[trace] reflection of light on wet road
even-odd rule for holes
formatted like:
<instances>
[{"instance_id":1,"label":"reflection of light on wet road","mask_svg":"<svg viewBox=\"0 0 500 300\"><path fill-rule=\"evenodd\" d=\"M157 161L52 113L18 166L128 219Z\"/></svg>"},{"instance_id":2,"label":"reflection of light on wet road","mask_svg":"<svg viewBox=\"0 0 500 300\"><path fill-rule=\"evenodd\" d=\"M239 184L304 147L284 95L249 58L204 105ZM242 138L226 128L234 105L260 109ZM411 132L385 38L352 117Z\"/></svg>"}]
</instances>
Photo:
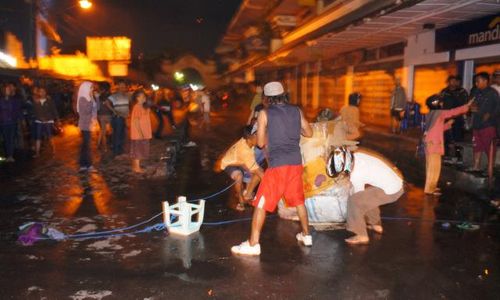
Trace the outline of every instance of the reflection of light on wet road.
<instances>
[{"instance_id":1,"label":"reflection of light on wet road","mask_svg":"<svg viewBox=\"0 0 500 300\"><path fill-rule=\"evenodd\" d=\"M90 175L90 185L93 190L93 200L98 212L102 215L106 215L111 214L112 209L110 205L111 203L111 192L106 182L101 174L95 173Z\"/></svg>"},{"instance_id":2,"label":"reflection of light on wet road","mask_svg":"<svg viewBox=\"0 0 500 300\"><path fill-rule=\"evenodd\" d=\"M432 257L434 249L434 223L427 220L435 220L435 214L434 210L438 201L436 197L430 197L425 195L422 188L419 188L413 185L408 185L406 192L406 196L405 203L402 207L406 210L405 216L412 217L419 219L426 220L425 222L407 222L407 225L414 228L416 235L415 243L420 254L426 257Z\"/></svg>"},{"instance_id":3,"label":"reflection of light on wet road","mask_svg":"<svg viewBox=\"0 0 500 300\"><path fill-rule=\"evenodd\" d=\"M436 199L425 195L422 188L417 187L409 184L406 190L405 205L403 206L406 212L404 215L407 216L412 217L423 218L421 219L431 220L435 219L434 210L436 203Z\"/></svg>"},{"instance_id":4,"label":"reflection of light on wet road","mask_svg":"<svg viewBox=\"0 0 500 300\"><path fill-rule=\"evenodd\" d=\"M63 127L63 129L64 135L69 136L79 135L80 133L80 131L78 127L72 124L65 124Z\"/></svg>"},{"instance_id":5,"label":"reflection of light on wet road","mask_svg":"<svg viewBox=\"0 0 500 300\"><path fill-rule=\"evenodd\" d=\"M193 253L197 250L204 251L204 242L203 235L198 232L188 236L170 235L166 240L164 244L164 256L167 260L172 257L172 255L176 256L182 261L184 269L188 269L192 266Z\"/></svg>"},{"instance_id":6,"label":"reflection of light on wet road","mask_svg":"<svg viewBox=\"0 0 500 300\"><path fill-rule=\"evenodd\" d=\"M80 206L83 200L83 198L78 196L72 196L66 201L65 201L61 211L64 216L73 216L76 212Z\"/></svg>"},{"instance_id":7,"label":"reflection of light on wet road","mask_svg":"<svg viewBox=\"0 0 500 300\"><path fill-rule=\"evenodd\" d=\"M67 217L75 215L81 208L85 200L85 210L90 208L87 203L93 203L94 207L98 214L103 215L108 215L112 213L112 208L110 204L111 202L112 194L106 182L100 173L94 173L88 175L82 176L79 181L76 177L69 177L67 180L66 185L60 187L55 193L69 195L68 201L64 201L61 210L60 208L61 214Z\"/></svg>"}]
</instances>

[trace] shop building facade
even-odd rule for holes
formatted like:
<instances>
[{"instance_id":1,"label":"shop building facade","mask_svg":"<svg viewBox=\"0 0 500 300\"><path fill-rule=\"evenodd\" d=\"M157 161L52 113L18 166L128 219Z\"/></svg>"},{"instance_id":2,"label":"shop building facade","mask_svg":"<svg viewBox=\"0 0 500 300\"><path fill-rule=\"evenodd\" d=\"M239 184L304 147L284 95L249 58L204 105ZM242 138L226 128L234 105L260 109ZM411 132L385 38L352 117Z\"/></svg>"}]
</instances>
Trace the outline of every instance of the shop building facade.
<instances>
[{"instance_id":1,"label":"shop building facade","mask_svg":"<svg viewBox=\"0 0 500 300\"><path fill-rule=\"evenodd\" d=\"M360 92L363 98L360 107L362 121L371 125L388 126L390 121L389 112L391 94L397 77L401 80L409 98L421 104L431 95L440 92L446 85L446 78L450 75L462 75L464 88L471 90L474 73L485 71L491 73L500 68L500 4L496 1L464 1L436 0L414 1L374 1L381 6L373 7L373 1L333 1L329 7L322 6L317 13L294 28L287 31L280 39L272 38L269 53L253 54L246 58L236 60L225 74L227 78L251 81L256 79L262 82L273 80L283 81L294 103L313 110L325 107L333 108L337 112L347 101L348 95L353 92ZM259 18L270 21L290 7L285 0ZM244 19L233 19L233 27Z\"/></svg>"}]
</instances>

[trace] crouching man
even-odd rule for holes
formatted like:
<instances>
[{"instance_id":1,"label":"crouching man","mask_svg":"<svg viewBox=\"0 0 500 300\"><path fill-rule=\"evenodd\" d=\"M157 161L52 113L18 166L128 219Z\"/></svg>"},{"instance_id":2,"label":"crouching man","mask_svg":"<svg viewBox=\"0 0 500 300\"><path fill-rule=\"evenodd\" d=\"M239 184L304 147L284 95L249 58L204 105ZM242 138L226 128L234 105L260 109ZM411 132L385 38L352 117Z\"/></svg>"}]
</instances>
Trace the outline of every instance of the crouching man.
<instances>
[{"instance_id":1,"label":"crouching man","mask_svg":"<svg viewBox=\"0 0 500 300\"><path fill-rule=\"evenodd\" d=\"M352 169L345 170L346 163L339 161L346 157L349 157L350 153L341 153L348 151L344 148L336 155L332 155L327 165L329 175L334 174L345 174L350 177L350 180L353 186L353 193L349 198L347 206L347 230L353 232L354 236L345 240L349 244L367 244L369 240L367 228L379 234L383 232L381 221L379 206L397 201L404 193L402 176L394 165L378 154L365 150L358 150L352 154Z\"/></svg>"},{"instance_id":2,"label":"crouching man","mask_svg":"<svg viewBox=\"0 0 500 300\"><path fill-rule=\"evenodd\" d=\"M220 169L225 171L235 182L234 189L238 199L238 203L236 207L237 211L244 211L245 209L244 203L252 199L253 191L260 181L263 176L263 171L256 159L255 150L255 146L257 142L256 127L252 126L245 126L243 133L243 137L228 149L223 156L220 162ZM246 189L244 189L244 184L247 184Z\"/></svg>"}]
</instances>

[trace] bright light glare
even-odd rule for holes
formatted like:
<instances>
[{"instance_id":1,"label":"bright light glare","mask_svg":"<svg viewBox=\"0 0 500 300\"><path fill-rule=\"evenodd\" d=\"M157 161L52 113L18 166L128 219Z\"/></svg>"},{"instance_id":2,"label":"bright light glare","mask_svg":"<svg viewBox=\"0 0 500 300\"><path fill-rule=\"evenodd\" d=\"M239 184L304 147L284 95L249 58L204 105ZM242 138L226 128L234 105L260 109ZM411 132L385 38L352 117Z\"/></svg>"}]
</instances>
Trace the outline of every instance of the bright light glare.
<instances>
[{"instance_id":1,"label":"bright light glare","mask_svg":"<svg viewBox=\"0 0 500 300\"><path fill-rule=\"evenodd\" d=\"M178 72L178 71L174 73L174 76L177 81L183 81L184 77L184 74L182 72Z\"/></svg>"},{"instance_id":2,"label":"bright light glare","mask_svg":"<svg viewBox=\"0 0 500 300\"><path fill-rule=\"evenodd\" d=\"M79 3L80 7L83 9L90 9L92 7L93 3L91 1L87 0L80 0Z\"/></svg>"},{"instance_id":3,"label":"bright light glare","mask_svg":"<svg viewBox=\"0 0 500 300\"><path fill-rule=\"evenodd\" d=\"M151 87L153 91L155 91L159 90L159 86L155 84L151 84Z\"/></svg>"},{"instance_id":4,"label":"bright light glare","mask_svg":"<svg viewBox=\"0 0 500 300\"><path fill-rule=\"evenodd\" d=\"M10 66L12 67L16 67L17 65L17 59L12 56L0 51L0 61L4 62Z\"/></svg>"}]
</instances>

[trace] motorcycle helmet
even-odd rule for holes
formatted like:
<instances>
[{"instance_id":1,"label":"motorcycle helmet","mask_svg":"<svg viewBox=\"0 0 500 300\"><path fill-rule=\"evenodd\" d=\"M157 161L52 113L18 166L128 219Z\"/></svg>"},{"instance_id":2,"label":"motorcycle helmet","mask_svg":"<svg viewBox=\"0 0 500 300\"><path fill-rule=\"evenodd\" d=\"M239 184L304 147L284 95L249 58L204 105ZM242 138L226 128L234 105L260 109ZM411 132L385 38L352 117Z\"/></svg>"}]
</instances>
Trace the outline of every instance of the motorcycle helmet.
<instances>
[{"instance_id":1,"label":"motorcycle helmet","mask_svg":"<svg viewBox=\"0 0 500 300\"><path fill-rule=\"evenodd\" d=\"M344 173L349 174L352 170L354 166L354 156L352 152L344 146L340 146L342 147L337 147L331 152L326 165L327 171L328 176L334 178Z\"/></svg>"}]
</instances>

